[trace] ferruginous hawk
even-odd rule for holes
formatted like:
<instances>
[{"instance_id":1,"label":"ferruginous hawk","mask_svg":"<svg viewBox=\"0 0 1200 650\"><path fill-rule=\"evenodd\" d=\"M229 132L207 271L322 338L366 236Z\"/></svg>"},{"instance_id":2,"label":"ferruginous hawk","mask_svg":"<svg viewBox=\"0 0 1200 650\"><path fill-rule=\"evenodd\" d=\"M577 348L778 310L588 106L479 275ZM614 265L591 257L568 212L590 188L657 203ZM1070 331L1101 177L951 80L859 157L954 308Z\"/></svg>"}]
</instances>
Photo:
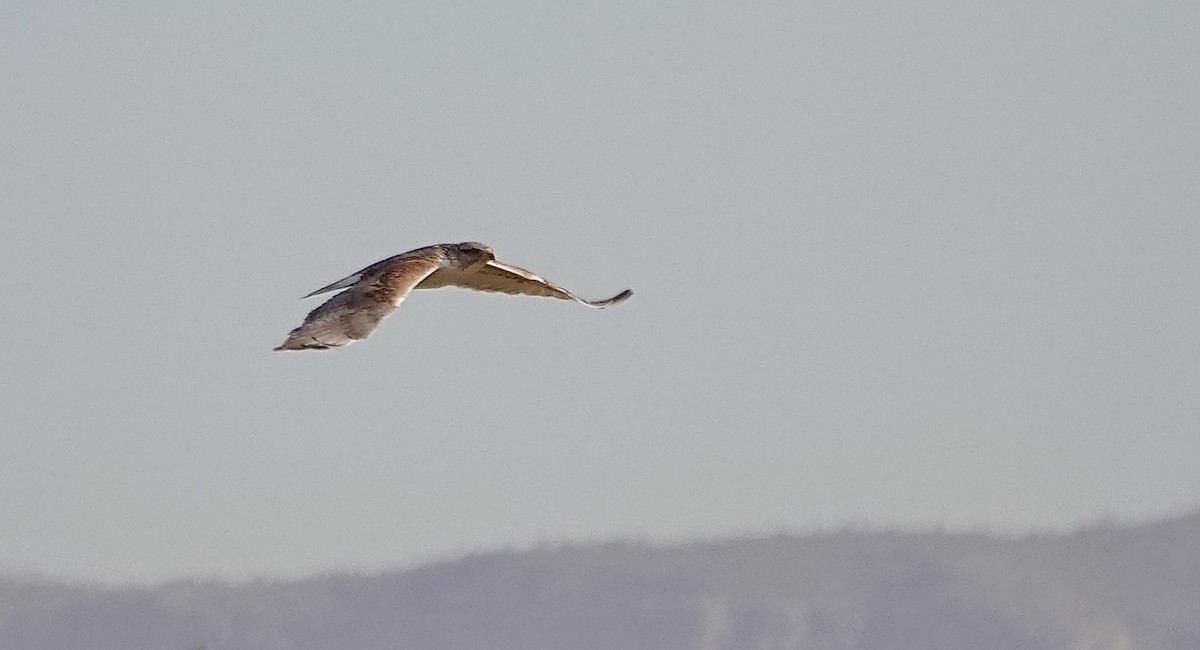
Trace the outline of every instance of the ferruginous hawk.
<instances>
[{"instance_id":1,"label":"ferruginous hawk","mask_svg":"<svg viewBox=\"0 0 1200 650\"><path fill-rule=\"evenodd\" d=\"M423 247L379 261L345 278L310 293L305 298L331 291L345 289L309 313L302 324L290 332L286 341L274 350L326 349L343 346L368 336L386 316L396 309L412 290L454 286L483 291L550 297L575 301L594 308L603 308L622 302L633 294L627 289L606 300L594 301L585 300L527 270L497 261L490 247L476 241Z\"/></svg>"}]
</instances>

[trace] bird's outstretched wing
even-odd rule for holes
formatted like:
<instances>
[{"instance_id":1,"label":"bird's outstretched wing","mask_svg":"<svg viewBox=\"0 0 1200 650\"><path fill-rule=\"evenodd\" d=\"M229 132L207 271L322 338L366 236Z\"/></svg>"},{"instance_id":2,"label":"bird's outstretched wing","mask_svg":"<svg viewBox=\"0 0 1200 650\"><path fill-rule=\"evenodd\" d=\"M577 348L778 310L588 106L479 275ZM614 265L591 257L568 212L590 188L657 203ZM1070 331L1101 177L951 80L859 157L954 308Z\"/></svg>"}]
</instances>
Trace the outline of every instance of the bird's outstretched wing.
<instances>
[{"instance_id":1,"label":"bird's outstretched wing","mask_svg":"<svg viewBox=\"0 0 1200 650\"><path fill-rule=\"evenodd\" d=\"M359 270L348 276L314 291L302 297L304 299L332 291L352 286L364 278L373 276L385 268L401 260L410 260L416 258L436 258L443 245L435 245L416 249L381 260Z\"/></svg>"},{"instance_id":2,"label":"bird's outstretched wing","mask_svg":"<svg viewBox=\"0 0 1200 650\"><path fill-rule=\"evenodd\" d=\"M512 265L492 260L477 270L466 270L454 267L441 268L417 285L416 289L436 288L453 286L482 291L550 297L575 301L594 308L605 308L619 303L632 296L632 291L627 289L608 299L596 301L586 300L528 270Z\"/></svg>"},{"instance_id":3,"label":"bird's outstretched wing","mask_svg":"<svg viewBox=\"0 0 1200 650\"><path fill-rule=\"evenodd\" d=\"M414 251L373 264L357 273L315 292L311 295L342 288L347 288L310 312L300 326L292 330L285 341L276 350L326 349L343 346L368 336L384 318L397 308L415 286L439 268L442 263L435 253L414 255L421 251Z\"/></svg>"}]
</instances>

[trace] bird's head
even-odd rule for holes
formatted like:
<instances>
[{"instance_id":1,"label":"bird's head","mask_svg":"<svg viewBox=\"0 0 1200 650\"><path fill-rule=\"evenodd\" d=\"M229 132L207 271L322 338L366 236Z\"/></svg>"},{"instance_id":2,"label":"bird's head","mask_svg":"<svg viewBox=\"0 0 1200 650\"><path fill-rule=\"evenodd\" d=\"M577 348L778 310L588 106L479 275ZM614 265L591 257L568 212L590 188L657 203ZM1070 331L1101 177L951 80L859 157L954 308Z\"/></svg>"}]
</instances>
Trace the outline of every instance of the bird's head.
<instances>
[{"instance_id":1,"label":"bird's head","mask_svg":"<svg viewBox=\"0 0 1200 650\"><path fill-rule=\"evenodd\" d=\"M459 263L465 266L471 266L489 261L495 259L494 253L490 247L484 244L476 242L465 242L453 245L454 253L458 259Z\"/></svg>"}]
</instances>

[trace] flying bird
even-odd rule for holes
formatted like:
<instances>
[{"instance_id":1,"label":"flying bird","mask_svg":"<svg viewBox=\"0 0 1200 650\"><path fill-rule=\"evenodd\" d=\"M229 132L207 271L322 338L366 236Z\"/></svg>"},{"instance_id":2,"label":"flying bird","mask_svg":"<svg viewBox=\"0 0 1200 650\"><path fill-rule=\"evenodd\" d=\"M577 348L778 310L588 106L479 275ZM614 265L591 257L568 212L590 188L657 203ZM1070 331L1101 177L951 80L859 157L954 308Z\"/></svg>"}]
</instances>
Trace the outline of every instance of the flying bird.
<instances>
[{"instance_id":1,"label":"flying bird","mask_svg":"<svg viewBox=\"0 0 1200 650\"><path fill-rule=\"evenodd\" d=\"M620 303L633 294L627 289L608 299L590 302L525 269L497 261L490 247L476 241L423 247L382 260L309 294L305 298L336 290L344 290L310 312L300 326L292 330L277 350L327 349L343 346L368 336L384 318L397 308L413 289L428 289L454 286L483 291L550 297L575 301L594 308L604 308Z\"/></svg>"}]
</instances>

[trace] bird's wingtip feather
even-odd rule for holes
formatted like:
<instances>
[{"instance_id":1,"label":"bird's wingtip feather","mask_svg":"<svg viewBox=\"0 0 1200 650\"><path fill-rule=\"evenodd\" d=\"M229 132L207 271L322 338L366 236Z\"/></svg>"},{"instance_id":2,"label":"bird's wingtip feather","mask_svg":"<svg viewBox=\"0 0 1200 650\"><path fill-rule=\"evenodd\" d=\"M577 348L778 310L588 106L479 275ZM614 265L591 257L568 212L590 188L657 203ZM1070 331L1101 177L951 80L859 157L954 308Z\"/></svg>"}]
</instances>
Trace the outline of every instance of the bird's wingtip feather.
<instances>
[{"instance_id":1,"label":"bird's wingtip feather","mask_svg":"<svg viewBox=\"0 0 1200 650\"><path fill-rule=\"evenodd\" d=\"M633 295L633 291L631 289L627 289L610 298L603 300L591 302L592 301L587 302L588 305L598 308L606 308L620 303L626 300Z\"/></svg>"}]
</instances>

